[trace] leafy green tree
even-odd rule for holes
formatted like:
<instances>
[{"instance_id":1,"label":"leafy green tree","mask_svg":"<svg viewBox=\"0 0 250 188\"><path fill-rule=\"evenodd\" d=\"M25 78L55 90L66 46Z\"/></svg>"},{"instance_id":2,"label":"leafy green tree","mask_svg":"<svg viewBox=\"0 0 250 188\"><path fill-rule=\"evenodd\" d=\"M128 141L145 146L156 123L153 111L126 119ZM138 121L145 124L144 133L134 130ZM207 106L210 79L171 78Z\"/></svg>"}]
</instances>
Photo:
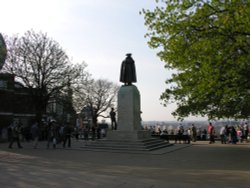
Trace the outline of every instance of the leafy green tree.
<instances>
[{"instance_id":1,"label":"leafy green tree","mask_svg":"<svg viewBox=\"0 0 250 188\"><path fill-rule=\"evenodd\" d=\"M15 75L16 80L22 83L25 87L30 88L30 92L33 97L36 108L37 121L41 120L42 115L46 113L46 108L49 101L60 96L65 95L70 84L74 84L79 81L79 78L86 74L85 65L75 64L71 63L66 53L56 41L48 37L47 34L40 32L36 33L32 30L27 32L22 36L6 37L7 51L7 56L6 63L3 68L4 71Z\"/></svg>"},{"instance_id":2,"label":"leafy green tree","mask_svg":"<svg viewBox=\"0 0 250 188\"><path fill-rule=\"evenodd\" d=\"M165 106L170 102L177 102L177 108L173 114L179 118L183 118L192 115L196 115L207 116L211 119L218 118L242 118L246 119L250 117L250 15L250 2L246 0L237 1L233 0L224 1L220 0L157 0L155 9L142 11L148 31L146 35L150 47L158 50L158 55L162 61L166 62L165 67L174 71L170 79L166 79L167 88L161 96Z\"/></svg>"}]
</instances>

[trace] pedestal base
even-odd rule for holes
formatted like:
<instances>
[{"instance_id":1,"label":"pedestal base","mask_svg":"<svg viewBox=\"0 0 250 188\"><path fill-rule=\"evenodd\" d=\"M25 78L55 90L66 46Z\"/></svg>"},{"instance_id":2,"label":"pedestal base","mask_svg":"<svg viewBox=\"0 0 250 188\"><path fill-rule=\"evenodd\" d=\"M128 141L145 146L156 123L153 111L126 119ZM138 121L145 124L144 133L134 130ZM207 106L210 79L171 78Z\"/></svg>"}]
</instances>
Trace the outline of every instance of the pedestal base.
<instances>
[{"instance_id":1,"label":"pedestal base","mask_svg":"<svg viewBox=\"0 0 250 188\"><path fill-rule=\"evenodd\" d=\"M148 139L152 137L151 136L150 131L143 130L127 131L123 131L118 130L114 131L109 131L107 137L108 139L113 140L128 140L132 141Z\"/></svg>"}]
</instances>

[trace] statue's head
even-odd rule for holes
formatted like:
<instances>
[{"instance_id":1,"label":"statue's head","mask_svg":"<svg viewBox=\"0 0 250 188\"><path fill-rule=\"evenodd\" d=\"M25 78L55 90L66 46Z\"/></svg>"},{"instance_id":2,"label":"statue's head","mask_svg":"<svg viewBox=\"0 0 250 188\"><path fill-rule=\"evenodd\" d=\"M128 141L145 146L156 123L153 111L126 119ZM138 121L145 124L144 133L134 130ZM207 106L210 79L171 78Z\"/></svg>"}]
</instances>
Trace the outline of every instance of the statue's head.
<instances>
[{"instance_id":1,"label":"statue's head","mask_svg":"<svg viewBox=\"0 0 250 188\"><path fill-rule=\"evenodd\" d=\"M1 70L5 62L6 57L7 53L6 45L3 37L0 32L0 70Z\"/></svg>"},{"instance_id":2,"label":"statue's head","mask_svg":"<svg viewBox=\"0 0 250 188\"><path fill-rule=\"evenodd\" d=\"M126 55L127 57L131 57L133 55L131 53L127 53Z\"/></svg>"}]
</instances>

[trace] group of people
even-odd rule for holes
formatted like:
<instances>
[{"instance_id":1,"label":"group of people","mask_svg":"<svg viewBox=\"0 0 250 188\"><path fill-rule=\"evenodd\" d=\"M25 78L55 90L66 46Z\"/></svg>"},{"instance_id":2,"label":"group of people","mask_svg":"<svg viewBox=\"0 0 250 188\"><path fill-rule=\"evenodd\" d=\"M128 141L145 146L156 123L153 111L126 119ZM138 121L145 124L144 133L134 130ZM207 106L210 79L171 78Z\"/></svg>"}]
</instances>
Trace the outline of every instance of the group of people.
<instances>
[{"instance_id":1,"label":"group of people","mask_svg":"<svg viewBox=\"0 0 250 188\"><path fill-rule=\"evenodd\" d=\"M224 144L230 143L235 144L238 142L248 141L249 127L247 123L243 124L245 125L230 126L226 125L221 127L220 131L220 135L221 143Z\"/></svg>"},{"instance_id":2,"label":"group of people","mask_svg":"<svg viewBox=\"0 0 250 188\"><path fill-rule=\"evenodd\" d=\"M14 121L8 128L8 132L9 148L12 148L14 142L18 143L17 144L18 148L22 148L21 141L33 141L34 143L33 148L37 148L39 140L47 140L47 149L52 145L54 149L58 143L62 143L64 148L66 145L71 148L71 138L73 133L77 141L79 138L79 136L83 136L85 140L88 140L91 134L91 139L94 140L95 138L99 139L106 136L106 130L94 125L91 126L87 125L79 127L77 126L73 127L68 123L64 124L60 124L54 121L37 123L38 122L34 122L31 126L22 126L22 123L18 121ZM116 112L112 107L109 115L111 122L111 130L117 130Z\"/></svg>"},{"instance_id":3,"label":"group of people","mask_svg":"<svg viewBox=\"0 0 250 188\"><path fill-rule=\"evenodd\" d=\"M37 148L39 140L47 140L47 148L51 147L56 148L56 145L61 143L63 147L71 147L71 139L74 135L76 140L78 140L80 135L83 136L84 140L88 140L90 136L92 140L99 139L106 136L106 130L99 127L101 126L93 126L73 127L68 123L64 124L60 124L54 121L50 121L49 123L39 123L35 122L29 127L24 128L20 122L14 122L8 127L9 145L11 149L15 141L18 148L22 148L21 142L20 138L24 138L28 141L33 140L33 147ZM201 130L199 127L198 130L194 124L187 128L181 125L175 129L167 130L168 129L161 130L160 126L156 129L157 128L150 127L151 133L153 135L157 135L169 142L170 139L175 141L175 143L185 143L196 142L196 140L205 140L209 139L209 144L215 143L215 139L218 133L216 134L215 126L210 122L209 123L207 129ZM221 143L224 144L230 143L235 144L240 141L240 142L247 141L250 128L246 122L244 125L230 126L226 125L221 127L219 131L220 139ZM114 109L111 109L110 115L111 119L111 129L116 131L117 127Z\"/></svg>"},{"instance_id":4,"label":"group of people","mask_svg":"<svg viewBox=\"0 0 250 188\"><path fill-rule=\"evenodd\" d=\"M249 132L249 128L248 123L246 123L243 125L230 126L228 125L222 126L219 131L220 139L221 143L223 144L232 143L230 144L235 144L240 141L240 142L247 141L248 139ZM215 142L215 137L216 133L214 125L210 122L208 126L209 143L211 144Z\"/></svg>"},{"instance_id":5,"label":"group of people","mask_svg":"<svg viewBox=\"0 0 250 188\"><path fill-rule=\"evenodd\" d=\"M21 123L17 122L13 122L8 128L9 144L9 148L13 148L12 147L15 141L16 142L18 148L22 148L21 142L20 138L26 138L28 142L33 139L33 148L36 149L38 145L39 140L47 140L47 148L50 148L51 144L53 148L56 148L56 144L62 143L63 147L67 146L71 148L71 138L72 134L74 131L73 127L68 123L61 125L60 125L54 121L47 123L40 124L40 125L36 122L34 122L29 128L25 127L28 131L30 136L24 135L24 128Z\"/></svg>"},{"instance_id":6,"label":"group of people","mask_svg":"<svg viewBox=\"0 0 250 188\"><path fill-rule=\"evenodd\" d=\"M49 147L56 148L58 144L62 144L63 148L67 147L71 147L71 140L74 136L77 141L81 138L85 140L89 140L89 139L93 140L98 139L105 137L107 133L105 129L98 126L93 126L85 125L80 127L76 126L71 126L69 123L61 124L55 121L51 121L49 122L43 122L39 123L35 122L30 126L23 127L20 122L13 122L8 128L8 132L9 148L12 148L13 144L16 143L18 148L22 148L21 141L33 142L33 147L35 150L38 146L39 141L46 141L46 146L49 150ZM114 130L116 127L114 123Z\"/></svg>"},{"instance_id":7,"label":"group of people","mask_svg":"<svg viewBox=\"0 0 250 188\"><path fill-rule=\"evenodd\" d=\"M206 129L197 128L193 123L190 127L185 128L181 125L174 129L166 130L168 129L161 130L161 127L156 128L152 126L150 127L151 133L154 136L159 136L167 141L172 140L174 140L176 144L177 143L187 143L194 142L197 140L204 140L202 141L208 140L210 145L211 144L215 143L215 139L219 139L219 135L220 135L220 139L222 144L230 143L235 144L240 141L240 142L247 141L249 132L249 127L247 123L243 125L234 126L230 126L226 125L221 127L220 130L213 125L210 121ZM215 132L219 130L221 132ZM146 129L148 129L147 126Z\"/></svg>"},{"instance_id":8,"label":"group of people","mask_svg":"<svg viewBox=\"0 0 250 188\"><path fill-rule=\"evenodd\" d=\"M197 129L195 125L193 123L190 128L185 129L181 124L178 128L174 134L177 135L175 139L175 143L179 142L179 143L183 142L184 143L190 144L191 140L192 142L196 142L197 138Z\"/></svg>"},{"instance_id":9,"label":"group of people","mask_svg":"<svg viewBox=\"0 0 250 188\"><path fill-rule=\"evenodd\" d=\"M159 126L155 132L155 129L151 127L150 126L151 134L154 135L159 135L160 137L160 138L164 139L169 142L169 140L174 140L176 144L177 143L185 143L189 144L191 141L196 142L198 134L198 131L195 125L193 123L192 126L186 129L181 125L176 128L177 129L171 129L169 132L167 129L161 130L161 129Z\"/></svg>"}]
</instances>

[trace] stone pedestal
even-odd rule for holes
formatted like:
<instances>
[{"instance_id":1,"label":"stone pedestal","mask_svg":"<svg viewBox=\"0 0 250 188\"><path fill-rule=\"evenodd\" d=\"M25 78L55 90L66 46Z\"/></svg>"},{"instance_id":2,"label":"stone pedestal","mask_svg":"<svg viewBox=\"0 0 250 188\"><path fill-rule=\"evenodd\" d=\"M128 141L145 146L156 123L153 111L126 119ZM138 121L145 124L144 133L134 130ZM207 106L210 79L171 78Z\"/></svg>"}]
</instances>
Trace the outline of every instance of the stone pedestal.
<instances>
[{"instance_id":1,"label":"stone pedestal","mask_svg":"<svg viewBox=\"0 0 250 188\"><path fill-rule=\"evenodd\" d=\"M141 130L141 119L140 100L140 94L136 86L132 85L128 85L130 86L122 86L119 91L118 94L118 130L124 131L128 131Z\"/></svg>"},{"instance_id":2,"label":"stone pedestal","mask_svg":"<svg viewBox=\"0 0 250 188\"><path fill-rule=\"evenodd\" d=\"M121 87L118 93L118 124L117 131L112 131L108 133L108 138L118 140L131 140L146 139L150 137L150 133L151 132L142 130L141 121L140 97L140 93L135 85L127 85Z\"/></svg>"}]
</instances>

